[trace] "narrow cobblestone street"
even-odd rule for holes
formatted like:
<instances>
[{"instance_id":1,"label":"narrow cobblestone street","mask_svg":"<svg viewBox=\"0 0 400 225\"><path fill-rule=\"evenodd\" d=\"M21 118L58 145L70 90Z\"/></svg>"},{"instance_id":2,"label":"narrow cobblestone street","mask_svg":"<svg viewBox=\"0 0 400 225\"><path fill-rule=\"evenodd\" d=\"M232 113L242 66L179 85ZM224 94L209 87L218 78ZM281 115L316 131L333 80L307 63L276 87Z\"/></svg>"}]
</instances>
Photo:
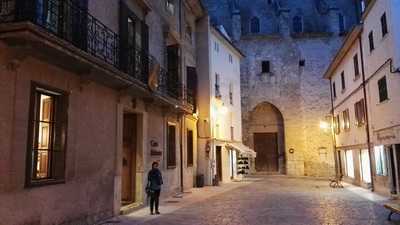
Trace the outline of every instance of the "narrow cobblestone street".
<instances>
[{"instance_id":1,"label":"narrow cobblestone street","mask_svg":"<svg viewBox=\"0 0 400 225\"><path fill-rule=\"evenodd\" d=\"M161 206L162 215L154 216L148 215L148 207L116 220L112 224L135 225L139 224L148 225L385 225L400 224L398 216L393 216L393 223L386 220L388 214L381 204L387 199L352 186L348 186L344 189L330 189L326 181L308 179L290 178L282 176L255 177L249 182L227 184L222 187L214 188L195 189L193 193L185 195L182 199L173 200L169 199L162 201ZM212 197L208 192L216 192Z\"/></svg>"}]
</instances>

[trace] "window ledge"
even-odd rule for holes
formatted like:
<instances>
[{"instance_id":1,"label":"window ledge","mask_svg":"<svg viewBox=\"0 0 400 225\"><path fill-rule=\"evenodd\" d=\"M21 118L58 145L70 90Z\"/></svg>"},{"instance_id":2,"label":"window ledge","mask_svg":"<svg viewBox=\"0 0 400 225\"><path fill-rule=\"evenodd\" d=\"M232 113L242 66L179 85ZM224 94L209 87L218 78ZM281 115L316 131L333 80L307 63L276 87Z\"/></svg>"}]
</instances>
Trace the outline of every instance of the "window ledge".
<instances>
[{"instance_id":1,"label":"window ledge","mask_svg":"<svg viewBox=\"0 0 400 225\"><path fill-rule=\"evenodd\" d=\"M176 169L176 165L174 166L167 166L167 169Z\"/></svg>"},{"instance_id":2,"label":"window ledge","mask_svg":"<svg viewBox=\"0 0 400 225\"><path fill-rule=\"evenodd\" d=\"M353 80L354 81L356 81L360 79L361 75L359 74L355 76Z\"/></svg>"},{"instance_id":3,"label":"window ledge","mask_svg":"<svg viewBox=\"0 0 400 225\"><path fill-rule=\"evenodd\" d=\"M390 100L390 98L388 98L376 104L377 106L387 104Z\"/></svg>"},{"instance_id":4,"label":"window ledge","mask_svg":"<svg viewBox=\"0 0 400 225\"><path fill-rule=\"evenodd\" d=\"M25 185L25 188L32 188L45 186L52 185L60 184L64 184L66 183L64 179L60 180L51 179L47 179L45 180L35 181L31 181Z\"/></svg>"},{"instance_id":5,"label":"window ledge","mask_svg":"<svg viewBox=\"0 0 400 225\"><path fill-rule=\"evenodd\" d=\"M343 95L346 91L346 89L342 89L341 92Z\"/></svg>"}]
</instances>

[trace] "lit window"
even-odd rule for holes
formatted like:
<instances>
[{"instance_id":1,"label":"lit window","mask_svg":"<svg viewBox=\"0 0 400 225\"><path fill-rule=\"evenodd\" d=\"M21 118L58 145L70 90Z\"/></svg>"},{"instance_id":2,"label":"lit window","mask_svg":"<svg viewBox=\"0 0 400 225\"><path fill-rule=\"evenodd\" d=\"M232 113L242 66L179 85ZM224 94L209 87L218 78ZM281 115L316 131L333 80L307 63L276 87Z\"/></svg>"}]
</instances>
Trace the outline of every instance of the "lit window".
<instances>
[{"instance_id":1,"label":"lit window","mask_svg":"<svg viewBox=\"0 0 400 225\"><path fill-rule=\"evenodd\" d=\"M350 129L350 118L349 109L346 109L346 110L342 112L343 116L343 130L345 131L349 131Z\"/></svg>"},{"instance_id":2,"label":"lit window","mask_svg":"<svg viewBox=\"0 0 400 225\"><path fill-rule=\"evenodd\" d=\"M355 111L356 125L359 126L359 127L364 125L365 123L366 114L365 109L365 104L364 99L361 99L361 100L355 103L354 107Z\"/></svg>"},{"instance_id":3,"label":"lit window","mask_svg":"<svg viewBox=\"0 0 400 225\"><path fill-rule=\"evenodd\" d=\"M29 149L28 158L27 162L29 163L28 167L29 171L26 181L27 186L37 185L38 184L59 182L64 180L65 153L67 112L67 97L65 92L42 87L36 84L32 84L31 107L29 139L28 145Z\"/></svg>"},{"instance_id":4,"label":"lit window","mask_svg":"<svg viewBox=\"0 0 400 225\"><path fill-rule=\"evenodd\" d=\"M346 171L346 175L349 177L353 178L355 177L354 170L353 152L352 150L347 150L346 152L345 150L345 154L346 162L345 160Z\"/></svg>"},{"instance_id":5,"label":"lit window","mask_svg":"<svg viewBox=\"0 0 400 225\"><path fill-rule=\"evenodd\" d=\"M380 146L375 146L374 149L375 162L376 170L376 174L380 176L387 176L386 158L384 146L382 145Z\"/></svg>"},{"instance_id":6,"label":"lit window","mask_svg":"<svg viewBox=\"0 0 400 225\"><path fill-rule=\"evenodd\" d=\"M361 153L360 160L361 160L360 169L362 180L366 183L371 183L371 178L370 161L368 149L363 149L362 151L361 149Z\"/></svg>"}]
</instances>

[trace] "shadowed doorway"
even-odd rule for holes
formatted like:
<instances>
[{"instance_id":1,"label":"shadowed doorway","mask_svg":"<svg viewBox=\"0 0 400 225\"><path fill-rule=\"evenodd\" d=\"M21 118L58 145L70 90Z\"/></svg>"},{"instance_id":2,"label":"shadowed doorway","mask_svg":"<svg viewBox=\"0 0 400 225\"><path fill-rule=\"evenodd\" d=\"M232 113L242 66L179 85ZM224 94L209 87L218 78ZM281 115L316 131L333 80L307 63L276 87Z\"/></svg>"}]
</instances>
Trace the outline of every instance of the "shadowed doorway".
<instances>
[{"instance_id":1,"label":"shadowed doorway","mask_svg":"<svg viewBox=\"0 0 400 225\"><path fill-rule=\"evenodd\" d=\"M285 162L284 131L284 121L281 112L273 105L267 102L264 102L257 105L250 113L248 125L248 131L250 135L250 139L251 145L257 153L257 156L255 162L255 168L257 172L276 173L285 173Z\"/></svg>"}]
</instances>

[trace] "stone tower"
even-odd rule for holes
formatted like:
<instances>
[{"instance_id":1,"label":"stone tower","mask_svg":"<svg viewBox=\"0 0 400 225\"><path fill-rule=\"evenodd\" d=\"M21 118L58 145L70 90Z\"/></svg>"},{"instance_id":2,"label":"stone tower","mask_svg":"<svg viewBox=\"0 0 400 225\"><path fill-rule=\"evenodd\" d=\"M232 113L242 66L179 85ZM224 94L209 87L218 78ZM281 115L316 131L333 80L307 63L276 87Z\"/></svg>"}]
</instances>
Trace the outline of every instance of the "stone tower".
<instances>
[{"instance_id":1,"label":"stone tower","mask_svg":"<svg viewBox=\"0 0 400 225\"><path fill-rule=\"evenodd\" d=\"M341 44L345 34L357 21L357 8L354 0L204 0L203 2L207 9L214 25L223 25L234 41L235 45L242 50L246 57L242 62L241 69L241 79L243 130L243 142L257 151L256 167L257 171L277 173L300 176L331 176L334 172L334 161L333 146L330 131L320 129L320 121L326 121L330 111L330 83L322 79L323 73Z\"/></svg>"}]
</instances>

